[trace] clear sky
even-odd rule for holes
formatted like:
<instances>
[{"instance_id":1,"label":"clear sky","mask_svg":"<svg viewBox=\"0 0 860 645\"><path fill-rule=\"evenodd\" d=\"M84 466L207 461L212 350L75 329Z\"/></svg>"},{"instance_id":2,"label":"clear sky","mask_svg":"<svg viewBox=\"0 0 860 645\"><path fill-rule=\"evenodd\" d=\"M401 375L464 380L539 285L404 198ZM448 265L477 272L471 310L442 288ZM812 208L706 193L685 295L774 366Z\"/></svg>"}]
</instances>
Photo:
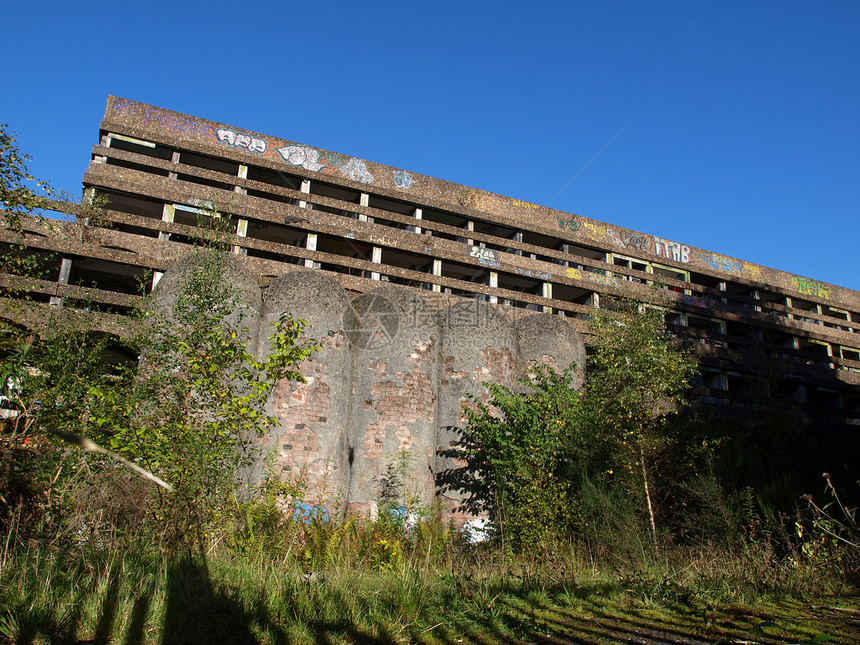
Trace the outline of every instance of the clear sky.
<instances>
[{"instance_id":1,"label":"clear sky","mask_svg":"<svg viewBox=\"0 0 860 645\"><path fill-rule=\"evenodd\" d=\"M32 156L32 173L77 196L109 93L533 202L860 291L857 253L860 225L860 2L854 1L550 1L298 2L30 2L6 3L2 15L6 68L0 116L18 134L21 148Z\"/></svg>"}]
</instances>

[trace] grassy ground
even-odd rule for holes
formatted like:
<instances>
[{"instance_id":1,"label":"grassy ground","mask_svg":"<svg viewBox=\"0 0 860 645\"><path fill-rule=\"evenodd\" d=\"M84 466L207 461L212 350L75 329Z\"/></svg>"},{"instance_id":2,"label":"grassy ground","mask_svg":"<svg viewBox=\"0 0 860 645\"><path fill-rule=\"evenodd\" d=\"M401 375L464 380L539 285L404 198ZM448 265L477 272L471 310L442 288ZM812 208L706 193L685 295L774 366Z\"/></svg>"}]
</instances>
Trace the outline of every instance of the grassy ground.
<instances>
[{"instance_id":1,"label":"grassy ground","mask_svg":"<svg viewBox=\"0 0 860 645\"><path fill-rule=\"evenodd\" d=\"M306 643L316 645L343 643L421 643L446 645L504 643L768 643L860 643L860 600L853 595L806 597L798 593L760 592L684 575L638 571L625 575L580 570L574 573L532 566L501 566L463 559L451 569L438 570L409 563L383 571L335 568L325 573L304 573L300 567L269 559L238 557L234 554L162 557L109 550L89 554L31 549L7 555L0 571L0 643L81 642L152 643Z\"/></svg>"}]
</instances>

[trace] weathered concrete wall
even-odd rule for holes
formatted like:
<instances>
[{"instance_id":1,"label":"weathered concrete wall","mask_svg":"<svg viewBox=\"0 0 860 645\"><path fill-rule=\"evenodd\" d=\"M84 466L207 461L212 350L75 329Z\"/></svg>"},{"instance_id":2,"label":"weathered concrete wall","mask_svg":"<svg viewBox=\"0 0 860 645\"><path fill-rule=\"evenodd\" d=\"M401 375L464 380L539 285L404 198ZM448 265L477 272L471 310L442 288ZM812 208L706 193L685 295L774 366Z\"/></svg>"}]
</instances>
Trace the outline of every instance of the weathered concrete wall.
<instances>
[{"instance_id":1,"label":"weathered concrete wall","mask_svg":"<svg viewBox=\"0 0 860 645\"><path fill-rule=\"evenodd\" d=\"M289 273L273 281L265 291L259 336L260 357L265 356L270 345L271 327L285 311L307 321L305 337L320 339L324 347L299 367L307 383L297 383L285 380L279 383L271 398L271 411L280 423L271 434L267 448L275 454L275 470L282 478L301 483L309 492L308 502L332 507L347 489L349 481L349 420L351 415L352 399L349 394L353 377L353 360L351 348L345 335L344 314L349 311L350 297L338 284L323 274L308 270Z\"/></svg>"},{"instance_id":2,"label":"weathered concrete wall","mask_svg":"<svg viewBox=\"0 0 860 645\"><path fill-rule=\"evenodd\" d=\"M323 505L332 512L376 514L382 500L430 510L437 501L445 518L461 524L471 517L462 507L465 495L461 490L439 490L439 475L464 465L457 457L469 394L484 402L490 401L486 383L499 383L515 389L529 367L540 361L560 370L575 361L578 386L584 378L585 349L581 337L566 319L541 313L513 320L504 308L471 299L436 310L420 290L387 284L354 298L330 276L314 270L297 270L273 280L263 292L240 265L228 257L222 268L223 279L237 291L245 325L253 323L248 339L260 359L269 353L272 326L285 311L307 321L305 337L320 339L324 347L299 366L307 383L278 382L268 404L278 423L261 444L277 476L304 485L307 505ZM166 273L159 288L158 302L168 310L176 304L177 290L192 267L190 260L178 263ZM251 478L260 478L263 461Z\"/></svg>"},{"instance_id":3,"label":"weathered concrete wall","mask_svg":"<svg viewBox=\"0 0 860 645\"><path fill-rule=\"evenodd\" d=\"M418 291L402 286L386 285L357 297L353 302L361 335L353 336L355 364L352 397L354 404L351 435L353 460L348 498L348 511L375 515L383 486L387 481L389 501L412 507L430 508L434 499L435 412L438 389L438 334L434 313Z\"/></svg>"}]
</instances>

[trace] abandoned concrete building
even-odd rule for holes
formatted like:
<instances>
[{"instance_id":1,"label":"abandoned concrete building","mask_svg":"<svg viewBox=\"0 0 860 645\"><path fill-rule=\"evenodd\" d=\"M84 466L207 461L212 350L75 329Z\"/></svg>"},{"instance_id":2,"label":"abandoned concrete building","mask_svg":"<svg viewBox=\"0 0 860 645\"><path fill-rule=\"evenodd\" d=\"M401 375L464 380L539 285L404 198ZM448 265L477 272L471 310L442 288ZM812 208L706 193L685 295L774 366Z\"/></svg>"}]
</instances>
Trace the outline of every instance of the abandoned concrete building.
<instances>
[{"instance_id":1,"label":"abandoned concrete building","mask_svg":"<svg viewBox=\"0 0 860 645\"><path fill-rule=\"evenodd\" d=\"M438 453L456 433L466 392L480 394L483 380L511 384L537 360L559 366L585 362L589 313L613 296L632 296L665 309L668 329L695 341L702 370L693 393L703 403L743 417L754 404L765 361L777 361L783 366L777 387L805 418L832 437L860 433L860 293L580 216L305 145L110 96L83 187L109 200L104 213L85 222L26 220L28 248L45 255L53 274L31 284L33 325L40 318L39 308L72 308L85 299L105 330L139 302L141 280L152 290L188 252L202 211L215 208L230 227L234 275L258 316L258 351L265 351L266 322L287 310L309 321L309 336L325 339L325 349L305 367L308 384L283 386L272 405L281 424L270 440L282 473L305 472L316 497L352 510L373 512L384 470L405 449L413 460L416 494L427 505L435 499L434 475L447 465ZM443 507L453 514L457 496L441 499ZM72 205L56 204L56 209L79 214ZM17 284L15 276L4 275L6 286ZM344 312L359 312L360 324Z\"/></svg>"}]
</instances>

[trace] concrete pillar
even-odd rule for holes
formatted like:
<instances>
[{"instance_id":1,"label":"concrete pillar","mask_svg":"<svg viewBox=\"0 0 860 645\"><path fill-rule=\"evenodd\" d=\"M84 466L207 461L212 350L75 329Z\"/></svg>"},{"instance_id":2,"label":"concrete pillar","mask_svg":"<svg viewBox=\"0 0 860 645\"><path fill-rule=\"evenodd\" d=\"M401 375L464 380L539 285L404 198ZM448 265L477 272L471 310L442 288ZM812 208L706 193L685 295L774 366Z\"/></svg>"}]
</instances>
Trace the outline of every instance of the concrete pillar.
<instances>
[{"instance_id":1,"label":"concrete pillar","mask_svg":"<svg viewBox=\"0 0 860 645\"><path fill-rule=\"evenodd\" d=\"M442 263L441 259L433 259L433 276L442 276ZM432 290L435 292L441 292L441 285L434 283Z\"/></svg>"},{"instance_id":2,"label":"concrete pillar","mask_svg":"<svg viewBox=\"0 0 860 645\"><path fill-rule=\"evenodd\" d=\"M300 192L307 194L311 193L310 192L311 183L309 179L303 179L300 188ZM301 208L308 208L307 202L301 199L297 205Z\"/></svg>"},{"instance_id":3,"label":"concrete pillar","mask_svg":"<svg viewBox=\"0 0 860 645\"><path fill-rule=\"evenodd\" d=\"M367 207L369 206L369 193L361 193L359 205ZM373 221L365 214L361 214L361 212L358 216L358 220L364 222Z\"/></svg>"},{"instance_id":4,"label":"concrete pillar","mask_svg":"<svg viewBox=\"0 0 860 645\"><path fill-rule=\"evenodd\" d=\"M162 221L171 223L174 222L175 214L175 208L172 204L163 204ZM171 234L160 230L159 235L159 240L169 240Z\"/></svg>"},{"instance_id":5,"label":"concrete pillar","mask_svg":"<svg viewBox=\"0 0 860 645\"><path fill-rule=\"evenodd\" d=\"M382 264L382 259L381 257L382 253L382 247L373 246L372 252L371 261L376 264ZM380 273L377 271L373 271L371 274L371 279L378 281L380 280Z\"/></svg>"},{"instance_id":6,"label":"concrete pillar","mask_svg":"<svg viewBox=\"0 0 860 645\"><path fill-rule=\"evenodd\" d=\"M58 280L58 284L68 284L72 265L71 258L62 258ZM62 297L58 296L52 296L50 299L50 306L62 307L64 301Z\"/></svg>"},{"instance_id":7,"label":"concrete pillar","mask_svg":"<svg viewBox=\"0 0 860 645\"><path fill-rule=\"evenodd\" d=\"M542 285L542 296L545 298L552 299L552 283L548 282L544 282ZM552 314L552 308L549 306L543 306L543 312Z\"/></svg>"},{"instance_id":8,"label":"concrete pillar","mask_svg":"<svg viewBox=\"0 0 860 645\"><path fill-rule=\"evenodd\" d=\"M482 383L491 382L513 387L515 382L518 345L516 330L510 321L492 305L475 300L456 303L440 311L438 317L442 338L440 350L439 379L439 393L437 411L437 446L435 468L438 490L437 500L441 503L444 520L453 519L456 525L461 526L476 514L466 504L469 498L468 484L463 485L469 478L463 478L465 465L462 458L463 442L462 430L466 425L464 409L472 404L464 397L467 393L476 396L480 402L489 403L489 391Z\"/></svg>"},{"instance_id":9,"label":"concrete pillar","mask_svg":"<svg viewBox=\"0 0 860 645\"><path fill-rule=\"evenodd\" d=\"M419 292L401 285L383 285L354 299L353 303L360 333L354 335L353 407L351 425L350 453L353 457L348 498L348 512L375 516L381 506L398 507L405 513L430 512L434 500L435 484L432 470L435 457L435 414L438 386L438 332L434 313Z\"/></svg>"},{"instance_id":10,"label":"concrete pillar","mask_svg":"<svg viewBox=\"0 0 860 645\"><path fill-rule=\"evenodd\" d=\"M562 318L539 313L519 318L515 323L519 349L517 369L519 378L526 378L531 368L538 364L545 364L559 373L572 364L576 363L574 387L579 388L585 383L586 351L582 337L571 324Z\"/></svg>"},{"instance_id":11,"label":"concrete pillar","mask_svg":"<svg viewBox=\"0 0 860 645\"><path fill-rule=\"evenodd\" d=\"M284 380L279 383L270 398L270 410L279 422L264 440L266 452L274 457L274 474L284 481L304 484L303 501L308 504L325 506L333 515L336 505L344 503L349 480L348 426L352 400L349 394L352 386L353 357L345 329L354 329L348 294L338 283L321 272L297 270L276 278L265 290L265 300L261 314L258 357L262 358L269 352L271 327L285 311L307 321L303 337L319 339L324 347L298 366L307 383Z\"/></svg>"},{"instance_id":12,"label":"concrete pillar","mask_svg":"<svg viewBox=\"0 0 860 645\"><path fill-rule=\"evenodd\" d=\"M306 249L308 250L315 251L317 247L317 239L318 237L316 233L309 233L306 240ZM309 258L304 260L304 266L308 268L314 268L315 264L313 259Z\"/></svg>"}]
</instances>

